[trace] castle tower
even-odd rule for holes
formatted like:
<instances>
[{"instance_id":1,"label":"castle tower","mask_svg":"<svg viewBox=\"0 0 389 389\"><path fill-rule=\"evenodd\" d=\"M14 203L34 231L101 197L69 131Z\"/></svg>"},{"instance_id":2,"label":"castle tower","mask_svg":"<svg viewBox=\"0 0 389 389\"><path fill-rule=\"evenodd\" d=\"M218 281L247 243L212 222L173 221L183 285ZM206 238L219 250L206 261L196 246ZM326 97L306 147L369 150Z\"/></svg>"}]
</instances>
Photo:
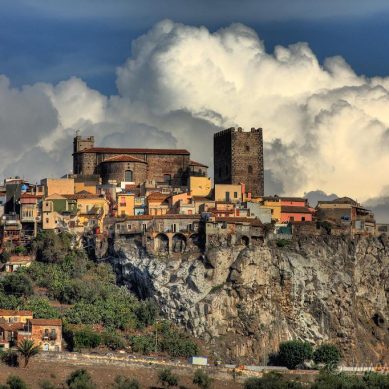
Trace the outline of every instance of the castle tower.
<instances>
[{"instance_id":1,"label":"castle tower","mask_svg":"<svg viewBox=\"0 0 389 389\"><path fill-rule=\"evenodd\" d=\"M255 197L264 195L264 174L263 151L263 137L261 128L256 129L252 128L250 132L245 132L240 126L238 129L232 128L219 132L214 135L214 178L215 184L235 184L244 183L246 187L246 192L250 192Z\"/></svg>"},{"instance_id":2,"label":"castle tower","mask_svg":"<svg viewBox=\"0 0 389 389\"><path fill-rule=\"evenodd\" d=\"M80 151L92 148L94 147L94 136L90 136L85 138L80 137L82 136L77 135L73 141L73 174L87 174L85 169L86 165L86 161L84 161L85 157L81 154L79 154ZM89 170L92 169L91 173L88 171L89 174L93 174L94 168L94 161L92 161L92 165L89 160ZM95 155L91 155L89 158L93 157Z\"/></svg>"}]
</instances>

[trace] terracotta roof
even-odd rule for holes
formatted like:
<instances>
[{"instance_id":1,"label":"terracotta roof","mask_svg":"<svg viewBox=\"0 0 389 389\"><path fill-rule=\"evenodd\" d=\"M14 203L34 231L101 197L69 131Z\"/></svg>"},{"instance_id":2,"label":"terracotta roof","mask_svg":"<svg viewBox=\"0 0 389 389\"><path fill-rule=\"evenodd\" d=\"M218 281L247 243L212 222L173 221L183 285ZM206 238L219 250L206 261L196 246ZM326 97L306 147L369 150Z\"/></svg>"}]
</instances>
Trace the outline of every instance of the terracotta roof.
<instances>
[{"instance_id":1,"label":"terracotta roof","mask_svg":"<svg viewBox=\"0 0 389 389\"><path fill-rule=\"evenodd\" d=\"M24 324L20 322L16 322L12 323L7 322L3 319L4 320L0 320L0 326L3 330L8 331L16 331L24 328Z\"/></svg>"},{"instance_id":2,"label":"terracotta roof","mask_svg":"<svg viewBox=\"0 0 389 389\"><path fill-rule=\"evenodd\" d=\"M37 198L37 196L30 193L22 193L20 197L24 199L24 198L28 198L35 199Z\"/></svg>"},{"instance_id":3,"label":"terracotta roof","mask_svg":"<svg viewBox=\"0 0 389 389\"><path fill-rule=\"evenodd\" d=\"M148 200L159 200L163 201L167 200L168 197L170 197L170 195L163 194L159 192L154 192L150 194L147 197Z\"/></svg>"},{"instance_id":4,"label":"terracotta roof","mask_svg":"<svg viewBox=\"0 0 389 389\"><path fill-rule=\"evenodd\" d=\"M12 255L7 262L8 263L27 263L32 261L32 257L30 256L22 256Z\"/></svg>"},{"instance_id":5,"label":"terracotta roof","mask_svg":"<svg viewBox=\"0 0 389 389\"><path fill-rule=\"evenodd\" d=\"M33 314L33 312L29 310L14 310L4 309L0 309L0 317L3 316L32 316Z\"/></svg>"},{"instance_id":6,"label":"terracotta roof","mask_svg":"<svg viewBox=\"0 0 389 389\"><path fill-rule=\"evenodd\" d=\"M123 154L149 154L180 155L190 155L189 151L182 149L159 149L137 148L111 148L98 147L94 148L85 149L80 151L74 154L83 153L90 153Z\"/></svg>"},{"instance_id":7,"label":"terracotta roof","mask_svg":"<svg viewBox=\"0 0 389 389\"><path fill-rule=\"evenodd\" d=\"M62 320L60 319L31 319L30 321L32 325L45 326L45 325L52 326L62 326Z\"/></svg>"},{"instance_id":8,"label":"terracotta roof","mask_svg":"<svg viewBox=\"0 0 389 389\"><path fill-rule=\"evenodd\" d=\"M106 159L100 163L124 162L129 162L142 163L146 163L147 165L147 161L128 155L118 155L120 156L116 156Z\"/></svg>"},{"instance_id":9,"label":"terracotta roof","mask_svg":"<svg viewBox=\"0 0 389 389\"><path fill-rule=\"evenodd\" d=\"M281 206L281 213L299 213L312 214L312 212L308 207L292 206Z\"/></svg>"},{"instance_id":10,"label":"terracotta roof","mask_svg":"<svg viewBox=\"0 0 389 389\"><path fill-rule=\"evenodd\" d=\"M198 162L191 160L190 159L189 165L192 166L204 167L208 168L208 166L199 162Z\"/></svg>"}]
</instances>

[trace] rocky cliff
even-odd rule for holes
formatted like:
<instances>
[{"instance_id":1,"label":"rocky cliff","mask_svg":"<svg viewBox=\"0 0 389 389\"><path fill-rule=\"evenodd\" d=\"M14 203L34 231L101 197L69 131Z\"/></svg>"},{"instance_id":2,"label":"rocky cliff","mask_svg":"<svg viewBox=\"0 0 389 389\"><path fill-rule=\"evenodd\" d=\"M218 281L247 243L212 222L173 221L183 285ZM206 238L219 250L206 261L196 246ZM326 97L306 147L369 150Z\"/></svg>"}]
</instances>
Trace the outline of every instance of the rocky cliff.
<instances>
[{"instance_id":1,"label":"rocky cliff","mask_svg":"<svg viewBox=\"0 0 389 389\"><path fill-rule=\"evenodd\" d=\"M382 239L365 238L354 240L327 236L316 238L303 237L280 248L272 242L253 248L222 245L210 249L204 254L194 252L166 257L152 257L132 241L121 239L113 243L109 260L114 266L121 280L141 297L154 297L159 303L165 316L191 331L194 335L203 340L210 352L226 361L248 363L265 363L269 353L276 350L280 341L292 338L304 339L314 343L330 341L340 346L348 363L375 363L385 358L389 363L389 245Z\"/></svg>"}]
</instances>

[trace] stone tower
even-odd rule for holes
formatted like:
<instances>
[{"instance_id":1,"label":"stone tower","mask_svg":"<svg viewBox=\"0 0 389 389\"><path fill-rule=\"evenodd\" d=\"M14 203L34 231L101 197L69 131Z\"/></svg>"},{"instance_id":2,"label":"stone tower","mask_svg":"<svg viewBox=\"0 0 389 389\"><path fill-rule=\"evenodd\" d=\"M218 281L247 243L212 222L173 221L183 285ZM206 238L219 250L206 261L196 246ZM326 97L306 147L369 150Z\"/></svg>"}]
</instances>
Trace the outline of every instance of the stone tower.
<instances>
[{"instance_id":1,"label":"stone tower","mask_svg":"<svg viewBox=\"0 0 389 389\"><path fill-rule=\"evenodd\" d=\"M94 136L91 136L83 138L78 135L73 139L73 174L85 174L85 163L83 155L79 154L80 151L92 148L94 147ZM94 166L93 166L90 174L93 174ZM91 163L88 164L91 165Z\"/></svg>"},{"instance_id":2,"label":"stone tower","mask_svg":"<svg viewBox=\"0 0 389 389\"><path fill-rule=\"evenodd\" d=\"M244 183L246 187L246 192L251 192L252 196L256 197L264 195L264 174L263 151L263 137L261 128L256 129L252 128L250 132L245 132L239 127L238 129L232 128L219 132L214 135L214 178L215 184L235 184Z\"/></svg>"}]
</instances>

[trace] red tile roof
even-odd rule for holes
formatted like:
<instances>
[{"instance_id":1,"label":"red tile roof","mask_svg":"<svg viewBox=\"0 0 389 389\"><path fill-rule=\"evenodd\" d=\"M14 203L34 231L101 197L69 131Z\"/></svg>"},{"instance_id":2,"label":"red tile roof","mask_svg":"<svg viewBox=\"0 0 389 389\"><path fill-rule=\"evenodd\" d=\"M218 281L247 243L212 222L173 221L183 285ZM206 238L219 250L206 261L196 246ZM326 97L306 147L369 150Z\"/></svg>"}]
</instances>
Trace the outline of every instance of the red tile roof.
<instances>
[{"instance_id":1,"label":"red tile roof","mask_svg":"<svg viewBox=\"0 0 389 389\"><path fill-rule=\"evenodd\" d=\"M159 200L163 201L167 200L168 197L170 197L170 195L163 194L159 192L153 192L147 196L147 198L149 201L152 200Z\"/></svg>"},{"instance_id":2,"label":"red tile roof","mask_svg":"<svg viewBox=\"0 0 389 389\"><path fill-rule=\"evenodd\" d=\"M294 206L281 206L281 213L297 213L312 214L312 212L308 207Z\"/></svg>"},{"instance_id":3,"label":"red tile roof","mask_svg":"<svg viewBox=\"0 0 389 389\"><path fill-rule=\"evenodd\" d=\"M3 319L1 319L0 322L0 326L3 330L8 331L16 331L24 328L24 324L20 322L16 322L12 323L7 322Z\"/></svg>"},{"instance_id":4,"label":"red tile roof","mask_svg":"<svg viewBox=\"0 0 389 389\"><path fill-rule=\"evenodd\" d=\"M31 316L33 315L32 311L28 310L14 310L4 309L0 309L0 316Z\"/></svg>"},{"instance_id":5,"label":"red tile roof","mask_svg":"<svg viewBox=\"0 0 389 389\"><path fill-rule=\"evenodd\" d=\"M30 321L32 325L45 326L45 325L50 326L62 326L62 320L60 319L31 319Z\"/></svg>"},{"instance_id":6,"label":"red tile roof","mask_svg":"<svg viewBox=\"0 0 389 389\"><path fill-rule=\"evenodd\" d=\"M192 166L204 167L208 168L208 166L199 162L198 162L191 160L190 159L189 165Z\"/></svg>"},{"instance_id":7,"label":"red tile roof","mask_svg":"<svg viewBox=\"0 0 389 389\"><path fill-rule=\"evenodd\" d=\"M92 148L82 150L77 152L76 154L81 153L96 153L117 154L148 154L179 155L190 155L189 151L182 149L158 149L136 148L111 148L98 147Z\"/></svg>"},{"instance_id":8,"label":"red tile roof","mask_svg":"<svg viewBox=\"0 0 389 389\"><path fill-rule=\"evenodd\" d=\"M127 216L125 220L122 221L140 220L144 220L163 219L189 219L200 220L200 215L195 214L193 215L173 214L168 214L164 215L145 215Z\"/></svg>"},{"instance_id":9,"label":"red tile roof","mask_svg":"<svg viewBox=\"0 0 389 389\"><path fill-rule=\"evenodd\" d=\"M104 163L123 162L128 162L143 163L147 164L147 161L128 155L118 155L120 156L116 156L106 159L100 163Z\"/></svg>"},{"instance_id":10,"label":"red tile roof","mask_svg":"<svg viewBox=\"0 0 389 389\"><path fill-rule=\"evenodd\" d=\"M27 263L32 261L32 257L30 256L24 256L12 255L7 262L8 263Z\"/></svg>"},{"instance_id":11,"label":"red tile roof","mask_svg":"<svg viewBox=\"0 0 389 389\"><path fill-rule=\"evenodd\" d=\"M68 199L75 199L73 200L82 199L93 199L104 198L101 196L97 195L86 192L82 191L84 192L74 193L76 194L62 195L62 196Z\"/></svg>"}]
</instances>

